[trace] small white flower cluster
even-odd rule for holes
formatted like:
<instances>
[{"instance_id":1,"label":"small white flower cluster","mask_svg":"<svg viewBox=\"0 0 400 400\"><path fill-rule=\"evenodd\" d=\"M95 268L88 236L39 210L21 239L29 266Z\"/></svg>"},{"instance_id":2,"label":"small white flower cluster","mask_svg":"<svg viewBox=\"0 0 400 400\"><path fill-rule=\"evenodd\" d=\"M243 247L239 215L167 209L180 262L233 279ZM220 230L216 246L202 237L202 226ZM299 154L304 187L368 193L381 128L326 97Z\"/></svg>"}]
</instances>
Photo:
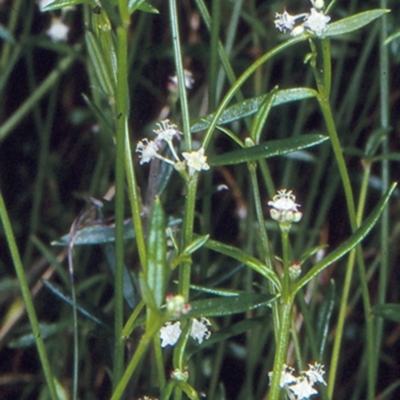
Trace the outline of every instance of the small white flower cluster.
<instances>
[{"instance_id":1,"label":"small white flower cluster","mask_svg":"<svg viewBox=\"0 0 400 400\"><path fill-rule=\"evenodd\" d=\"M169 345L174 346L177 342L182 332L180 320L175 322L167 322L160 330L161 347L165 347ZM210 337L211 333L209 329L208 329L211 325L210 321L206 318L202 317L200 320L193 318L190 332L190 336L194 339L200 344L206 339Z\"/></svg>"},{"instance_id":2,"label":"small white flower cluster","mask_svg":"<svg viewBox=\"0 0 400 400\"><path fill-rule=\"evenodd\" d=\"M291 15L285 10L282 14L276 13L274 24L277 29L282 32L290 32L293 37L301 34L306 30L320 37L322 36L331 18L322 11L324 4L323 0L310 0L313 6L310 11L310 13L304 13L296 15Z\"/></svg>"},{"instance_id":3,"label":"small white flower cluster","mask_svg":"<svg viewBox=\"0 0 400 400\"><path fill-rule=\"evenodd\" d=\"M271 218L281 223L286 223L290 224L293 222L298 222L302 217L302 213L296 209L301 206L295 203L296 198L292 193L292 191L286 191L286 189L281 189L283 190L278 190L278 194L273 197L273 201L269 201L268 205L272 207L270 211Z\"/></svg>"},{"instance_id":4,"label":"small white flower cluster","mask_svg":"<svg viewBox=\"0 0 400 400\"><path fill-rule=\"evenodd\" d=\"M173 143L173 138L175 137L179 138L181 133L175 124L170 123L168 119L157 124L158 128L153 131L157 134L155 140L148 140L146 137L137 143L136 152L140 153L140 164L149 163L152 159L157 158L176 167L184 163L188 168L189 175L193 176L195 172L199 172L203 170L207 170L210 168L207 162L207 156L204 155L204 148L200 148L199 150L190 152L183 152L182 155L185 161L181 161L175 150ZM166 142L173 156L174 160L172 160L160 154L162 142Z\"/></svg>"},{"instance_id":5,"label":"small white flower cluster","mask_svg":"<svg viewBox=\"0 0 400 400\"><path fill-rule=\"evenodd\" d=\"M321 383L327 385L323 377L325 373L323 364L317 363L313 365L309 363L309 369L306 371L301 371L299 376L294 375L295 370L285 364L284 364L281 376L280 385L281 388L285 389L288 394L290 399L297 400L307 400L313 395L318 394L317 390L313 387L317 383ZM272 380L273 372L269 372L270 381Z\"/></svg>"}]
</instances>

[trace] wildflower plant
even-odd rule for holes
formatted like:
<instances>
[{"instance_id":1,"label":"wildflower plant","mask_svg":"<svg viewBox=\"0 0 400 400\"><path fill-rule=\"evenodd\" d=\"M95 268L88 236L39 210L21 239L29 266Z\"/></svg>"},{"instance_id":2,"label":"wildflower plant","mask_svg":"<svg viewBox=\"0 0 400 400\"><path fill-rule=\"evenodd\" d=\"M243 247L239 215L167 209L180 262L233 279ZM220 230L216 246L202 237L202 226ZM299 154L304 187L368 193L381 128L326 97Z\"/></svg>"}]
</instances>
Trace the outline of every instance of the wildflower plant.
<instances>
[{"instance_id":1,"label":"wildflower plant","mask_svg":"<svg viewBox=\"0 0 400 400\"><path fill-rule=\"evenodd\" d=\"M362 248L364 238L375 228L378 220L383 221L382 258L388 251L387 205L395 190L395 184L390 185L388 159L399 159L388 151L388 119L381 118L381 129L366 139L365 151L355 147L355 138L349 151L363 159L360 191L349 173L338 125L337 113L345 121L346 110L334 109L338 83L332 83L332 44L388 17L385 7L338 18L334 1L312 0L307 5L299 1L300 14L291 14L286 6L281 10L268 9L268 35L274 31L276 38L239 74L233 67L231 48L242 5L228 3L232 10L226 47L220 42L221 2L213 0L210 11L202 0L194 1L193 21L199 17L210 36L209 82L199 95L190 97L189 91L196 89L195 74L186 66L189 52L185 47L201 39L196 23L191 21L191 36L183 37L177 0L163 2L140 0L48 0L38 2L41 13L50 13L52 22L45 34L69 53L59 69L68 68L74 57L83 58L92 93L83 95L85 105L95 119L105 155L94 174L100 177L103 164L112 161L106 175L114 178L102 201L90 197L87 209L76 217L67 234L53 241L53 245L66 247L68 274L56 267L64 288L47 278L42 281L50 293L65 305L69 319L55 328L61 331L73 326L72 366L67 379L54 371L55 356L49 357L51 334L39 323L4 201L0 196L1 218L29 318L32 333L46 380L46 388L40 388L41 398L80 398L83 394L81 368L87 368L81 352L91 355L83 333L90 330L101 348L109 352L96 376L105 382L107 398L118 400L129 394L142 399L200 399L203 395L211 399L307 399L317 395L324 399L339 398L340 387L337 376L344 353L346 317L350 302L362 299L365 319L365 346L358 373L367 379L361 395L370 400L376 397L383 322L374 320L371 315L400 315L398 308L385 305L386 287L382 282L376 309L368 287L368 269ZM173 68L166 72L164 103L158 117L145 124L132 111L141 101L138 81L150 86L138 49L140 36L150 20L168 15L168 56ZM291 51L304 61L304 87L287 87L273 81L251 87L250 81L261 83L265 71L287 68L278 61ZM79 252L83 248L101 248L112 275L112 291L102 275L83 281ZM344 197L339 224L348 224L348 234L340 237L342 243L331 248L325 236L327 210L342 190ZM239 389L230 394L221 375L230 353L246 366ZM317 132L303 132L306 107L296 121L286 107L313 101L313 111L322 121ZM382 163L381 195L364 216L373 163ZM66 11L83 15L84 40L76 45L64 19ZM240 234L231 242L216 229L224 225L225 209L237 217ZM212 196L232 196L231 206L223 208ZM332 266L342 269L337 283L326 277ZM0 138L11 132L13 121L1 126ZM285 128L274 138L264 138L268 132L278 130L278 125ZM351 296L355 278L359 281L360 292ZM104 215L113 202L112 223ZM388 93L382 92L380 97L387 100ZM242 15L250 19L249 9Z\"/></svg>"}]
</instances>

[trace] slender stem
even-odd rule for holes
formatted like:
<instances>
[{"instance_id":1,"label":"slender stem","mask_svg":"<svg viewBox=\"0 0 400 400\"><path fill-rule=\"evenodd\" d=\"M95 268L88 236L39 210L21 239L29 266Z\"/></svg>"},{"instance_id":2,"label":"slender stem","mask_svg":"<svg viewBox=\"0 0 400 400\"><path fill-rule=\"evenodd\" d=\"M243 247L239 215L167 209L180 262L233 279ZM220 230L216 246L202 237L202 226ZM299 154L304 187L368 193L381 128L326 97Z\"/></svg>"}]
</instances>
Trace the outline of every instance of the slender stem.
<instances>
[{"instance_id":1,"label":"slender stem","mask_svg":"<svg viewBox=\"0 0 400 400\"><path fill-rule=\"evenodd\" d=\"M125 167L127 178L128 194L130 202L132 216L140 262L144 273L146 273L147 267L147 254L142 221L141 216L141 201L135 174L129 135L126 135L125 140Z\"/></svg>"},{"instance_id":2,"label":"slender stem","mask_svg":"<svg viewBox=\"0 0 400 400\"><path fill-rule=\"evenodd\" d=\"M203 147L207 147L211 139L212 135L223 112L235 94L249 77L263 64L281 52L300 42L305 40L308 37L304 35L300 35L287 41L271 50L254 62L237 80L225 96L221 102L219 107L215 113L213 118L203 140Z\"/></svg>"},{"instance_id":3,"label":"slender stem","mask_svg":"<svg viewBox=\"0 0 400 400\"><path fill-rule=\"evenodd\" d=\"M175 65L178 81L178 88L179 92L183 126L183 131L186 151L190 151L192 148L192 141L190 131L190 121L186 90L184 70L182 59L182 51L180 43L180 39L178 17L176 2L176 0L169 0L170 14L170 22L172 34L172 38L174 54Z\"/></svg>"},{"instance_id":4,"label":"slender stem","mask_svg":"<svg viewBox=\"0 0 400 400\"><path fill-rule=\"evenodd\" d=\"M125 173L125 142L127 134L128 109L127 58L127 29L124 27L117 27L117 55L118 69L117 74L116 115L117 120L116 149L116 185L115 208L116 223L115 232L116 263L115 274L115 291L114 295L115 307L114 336L115 334L114 360L113 379L114 389L120 380L123 372L123 348L124 344L121 333L123 328L123 278L124 256L124 195Z\"/></svg>"},{"instance_id":5,"label":"slender stem","mask_svg":"<svg viewBox=\"0 0 400 400\"><path fill-rule=\"evenodd\" d=\"M357 251L357 262L359 269L360 280L363 299L366 328L367 358L367 371L368 375L367 384L367 399L372 400L375 398L375 384L376 380L375 357L375 336L373 320L373 316L371 312L371 304L368 286L368 280L363 256L361 251ZM367 192L370 178L371 166L368 161L363 161L364 172L359 201L357 209L357 226L361 225L367 196Z\"/></svg>"},{"instance_id":6,"label":"slender stem","mask_svg":"<svg viewBox=\"0 0 400 400\"><path fill-rule=\"evenodd\" d=\"M186 189L184 216L182 236L181 245L181 249L185 248L187 244L191 242L193 235L194 219L196 195L197 189L198 178L198 174L196 173L187 180ZM190 274L191 262L185 262L180 266L179 277L179 292L185 299L187 301L189 300L190 280Z\"/></svg>"},{"instance_id":7,"label":"slender stem","mask_svg":"<svg viewBox=\"0 0 400 400\"><path fill-rule=\"evenodd\" d=\"M268 398L270 400L278 400L280 397L280 386L281 374L285 361L287 350L288 345L290 328L292 311L292 302L280 304L280 323L278 335L278 339L277 346L275 354L272 379L271 386Z\"/></svg>"},{"instance_id":8,"label":"slender stem","mask_svg":"<svg viewBox=\"0 0 400 400\"><path fill-rule=\"evenodd\" d=\"M2 194L0 192L0 217L4 228L4 232L6 237L8 246L10 250L13 262L16 272L19 284L31 327L33 336L35 340L41 363L45 376L47 386L50 393L51 399L56 400L59 398L57 394L54 382L54 377L47 356L46 351L40 330L39 325L25 273L12 229L11 225Z\"/></svg>"},{"instance_id":9,"label":"slender stem","mask_svg":"<svg viewBox=\"0 0 400 400\"><path fill-rule=\"evenodd\" d=\"M210 58L209 81L208 89L209 93L209 110L213 111L216 107L217 101L217 83L218 61L218 53L219 35L221 16L221 0L213 0L212 3L211 33Z\"/></svg>"},{"instance_id":10,"label":"slender stem","mask_svg":"<svg viewBox=\"0 0 400 400\"><path fill-rule=\"evenodd\" d=\"M388 128L390 119L389 86L390 72L388 62L389 58L388 53L388 47L384 43L388 33L388 25L387 14L381 17L380 34L380 70L379 74L380 84L380 123L382 128ZM389 230L390 226L389 215L389 209L385 208L382 213L380 231L380 247L381 265L379 269L378 304L383 304L387 296L387 288L389 268ZM384 318L377 318L375 329L376 335L374 364L375 374L375 382L376 380L378 365L380 359L379 355L381 351L384 323ZM382 162L381 171L381 189L383 194L388 190L390 178L389 161L384 158ZM382 141L382 154L385 158L389 152L389 141L387 135ZM387 9L387 0L380 0L380 7Z\"/></svg>"},{"instance_id":11,"label":"slender stem","mask_svg":"<svg viewBox=\"0 0 400 400\"><path fill-rule=\"evenodd\" d=\"M345 195L352 233L357 229L357 220L353 193L347 169L330 106L329 98L330 88L326 88L325 84L330 84L331 66L331 57L328 39L324 39L322 44L323 66L327 69L326 73L330 76L323 78L323 85L318 84L319 94L318 100L330 136L332 147L341 178ZM328 391L328 396L332 398L338 365L340 351L343 334L344 324L347 312L347 305L351 284L355 261L355 254L356 250L352 250L349 256L346 272L344 286L341 300L338 320L334 342L329 374Z\"/></svg>"}]
</instances>

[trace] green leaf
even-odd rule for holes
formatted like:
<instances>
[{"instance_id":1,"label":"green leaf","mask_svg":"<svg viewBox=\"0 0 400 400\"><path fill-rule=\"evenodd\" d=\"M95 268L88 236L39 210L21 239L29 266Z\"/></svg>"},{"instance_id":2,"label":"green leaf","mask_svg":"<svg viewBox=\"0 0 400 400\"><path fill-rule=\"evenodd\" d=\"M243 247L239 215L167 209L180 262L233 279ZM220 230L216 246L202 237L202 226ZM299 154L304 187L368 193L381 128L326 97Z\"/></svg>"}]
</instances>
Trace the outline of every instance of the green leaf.
<instances>
[{"instance_id":1,"label":"green leaf","mask_svg":"<svg viewBox=\"0 0 400 400\"><path fill-rule=\"evenodd\" d=\"M186 316L197 318L207 316L223 316L246 312L246 311L270 304L275 298L269 297L265 294L251 293L243 293L234 297L212 298L211 299L199 300L190 302L191 310Z\"/></svg>"},{"instance_id":2,"label":"green leaf","mask_svg":"<svg viewBox=\"0 0 400 400\"><path fill-rule=\"evenodd\" d=\"M92 64L94 69L97 80L100 85L102 90L109 98L113 98L115 93L115 89L113 79L116 69L114 72L109 64L108 60L103 53L102 48L97 37L91 32L87 31L85 35L86 42L89 55Z\"/></svg>"},{"instance_id":3,"label":"green leaf","mask_svg":"<svg viewBox=\"0 0 400 400\"><path fill-rule=\"evenodd\" d=\"M254 143L259 143L262 130L268 117L270 111L273 105L279 87L275 87L266 95L265 99L259 108L253 121L251 129L251 137Z\"/></svg>"},{"instance_id":4,"label":"green leaf","mask_svg":"<svg viewBox=\"0 0 400 400\"><path fill-rule=\"evenodd\" d=\"M278 292L280 292L281 286L280 279L274 271L270 269L260 261L247 253L238 248L228 245L212 240L208 240L205 245L205 247L220 253L228 256L241 262L254 270L259 273L273 283Z\"/></svg>"},{"instance_id":5,"label":"green leaf","mask_svg":"<svg viewBox=\"0 0 400 400\"><path fill-rule=\"evenodd\" d=\"M307 134L281 140L268 141L252 147L241 149L216 156L210 157L208 161L211 166L232 165L251 161L255 161L275 156L282 155L302 149L314 146L324 142L330 137L317 134Z\"/></svg>"},{"instance_id":6,"label":"green leaf","mask_svg":"<svg viewBox=\"0 0 400 400\"><path fill-rule=\"evenodd\" d=\"M167 249L166 242L166 228L165 215L159 197L157 197L154 202L151 215L148 235L147 248L148 260L145 275L146 281L153 295L157 308L160 308L165 299L165 295L168 272L166 262L166 253Z\"/></svg>"},{"instance_id":7,"label":"green leaf","mask_svg":"<svg viewBox=\"0 0 400 400\"><path fill-rule=\"evenodd\" d=\"M349 33L359 29L370 23L374 20L391 11L386 9L376 9L359 13L332 23L327 25L327 29L324 33L324 37L333 37Z\"/></svg>"},{"instance_id":8,"label":"green leaf","mask_svg":"<svg viewBox=\"0 0 400 400\"><path fill-rule=\"evenodd\" d=\"M172 260L171 265L171 269L175 269L178 265L184 262L190 262L190 255L194 252L200 248L206 243L209 238L209 235L206 235L198 237L185 248L182 253Z\"/></svg>"},{"instance_id":9,"label":"green leaf","mask_svg":"<svg viewBox=\"0 0 400 400\"><path fill-rule=\"evenodd\" d=\"M323 297L321 308L318 314L317 321L317 341L319 349L319 355L318 359L323 359L325 351L326 344L328 340L329 331L329 326L333 311L335 302L335 289L336 289L334 280L329 281L329 286Z\"/></svg>"},{"instance_id":10,"label":"green leaf","mask_svg":"<svg viewBox=\"0 0 400 400\"><path fill-rule=\"evenodd\" d=\"M361 242L374 226L386 205L391 195L396 187L397 183L394 183L372 212L364 222L345 242L319 262L302 278L295 284L292 294L293 298L300 288L304 286L323 270L336 261L341 258Z\"/></svg>"},{"instance_id":11,"label":"green leaf","mask_svg":"<svg viewBox=\"0 0 400 400\"><path fill-rule=\"evenodd\" d=\"M115 241L115 224L109 225L96 225L81 229L77 231L74 240L74 246L85 245L90 245L99 244L110 243ZM131 239L135 237L133 227L132 221L127 219L124 223L124 239ZM69 242L69 234L63 236L58 240L51 243L54 246L68 246Z\"/></svg>"},{"instance_id":12,"label":"green leaf","mask_svg":"<svg viewBox=\"0 0 400 400\"><path fill-rule=\"evenodd\" d=\"M54 10L61 9L66 7L78 5L83 4L89 4L93 2L89 0L53 0L48 3L42 8L41 7L41 12L53 11Z\"/></svg>"},{"instance_id":13,"label":"green leaf","mask_svg":"<svg viewBox=\"0 0 400 400\"><path fill-rule=\"evenodd\" d=\"M95 310L93 306L86 303L83 304L81 301L77 301L77 310L84 316L92 321L100 327L104 328L109 335L112 331L113 321L105 314L97 309ZM49 289L54 295L72 307L73 302L69 295L64 294L63 290L57 285L45 279L42 280L45 287Z\"/></svg>"},{"instance_id":14,"label":"green leaf","mask_svg":"<svg viewBox=\"0 0 400 400\"><path fill-rule=\"evenodd\" d=\"M228 108L223 112L221 117L218 122L218 125L222 125L239 120L252 115L255 114L270 95L271 94L265 94L267 95L260 96L243 101ZM272 105L276 106L287 103L317 96L316 90L309 88L294 88L292 89L279 90L276 94ZM191 132L194 133L207 129L214 117L214 113L204 117L199 121L195 121L191 128Z\"/></svg>"},{"instance_id":15,"label":"green leaf","mask_svg":"<svg viewBox=\"0 0 400 400\"><path fill-rule=\"evenodd\" d=\"M400 304L396 303L385 303L387 304L382 304L374 306L371 311L375 316L381 317L392 321L399 322L400 322Z\"/></svg>"}]
</instances>

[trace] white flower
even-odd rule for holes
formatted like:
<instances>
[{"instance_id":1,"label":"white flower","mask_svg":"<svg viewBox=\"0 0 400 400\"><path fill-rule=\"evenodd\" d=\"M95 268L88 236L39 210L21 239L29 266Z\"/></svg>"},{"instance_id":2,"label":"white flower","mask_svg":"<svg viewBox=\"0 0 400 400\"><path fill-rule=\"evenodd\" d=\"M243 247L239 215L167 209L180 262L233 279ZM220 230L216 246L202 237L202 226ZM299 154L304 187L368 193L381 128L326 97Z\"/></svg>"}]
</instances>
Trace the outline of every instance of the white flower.
<instances>
[{"instance_id":1,"label":"white flower","mask_svg":"<svg viewBox=\"0 0 400 400\"><path fill-rule=\"evenodd\" d=\"M292 31L295 26L296 22L296 20L303 19L307 17L307 14L291 15L285 10L282 14L278 13L276 13L275 18L276 18L274 22L275 23L275 27L280 31L284 33L290 31Z\"/></svg>"},{"instance_id":2,"label":"white flower","mask_svg":"<svg viewBox=\"0 0 400 400\"><path fill-rule=\"evenodd\" d=\"M185 159L187 163L187 165L189 169L189 175L193 175L195 171L199 172L202 170L209 170L210 167L207 163L207 156L204 155L204 148L201 148L197 151L187 152L183 152L182 155Z\"/></svg>"},{"instance_id":3,"label":"white flower","mask_svg":"<svg viewBox=\"0 0 400 400\"><path fill-rule=\"evenodd\" d=\"M309 364L309 370L304 372L304 375L306 375L310 382L313 384L317 382L324 384L325 386L327 385L324 379L323 378L324 373L325 375L324 366L325 365L316 362L314 365Z\"/></svg>"},{"instance_id":4,"label":"white flower","mask_svg":"<svg viewBox=\"0 0 400 400\"><path fill-rule=\"evenodd\" d=\"M69 26L65 24L64 23L60 18L53 18L52 21L50 28L46 32L49 37L50 37L52 41L56 42L67 41L68 38Z\"/></svg>"},{"instance_id":5,"label":"white flower","mask_svg":"<svg viewBox=\"0 0 400 400\"><path fill-rule=\"evenodd\" d=\"M160 330L160 339L162 340L161 347L165 347L169 345L173 346L174 345L176 344L180 336L181 332L182 332L180 326L181 324L179 321L172 323L171 322L167 322Z\"/></svg>"},{"instance_id":6,"label":"white flower","mask_svg":"<svg viewBox=\"0 0 400 400\"><path fill-rule=\"evenodd\" d=\"M311 14L309 14L305 22L304 23L304 27L316 34L318 36L322 36L327 27L327 25L331 18L323 13L322 11L318 12L315 8L311 8Z\"/></svg>"},{"instance_id":7,"label":"white flower","mask_svg":"<svg viewBox=\"0 0 400 400\"><path fill-rule=\"evenodd\" d=\"M160 141L164 140L164 141L168 142L172 141L175 136L179 137L180 133L178 129L177 130L177 125L172 123L167 119L155 124L159 127L158 128L153 130L157 135L156 142Z\"/></svg>"},{"instance_id":8,"label":"white flower","mask_svg":"<svg viewBox=\"0 0 400 400\"><path fill-rule=\"evenodd\" d=\"M141 159L140 164L148 163L149 162L154 158L158 156L157 152L159 150L157 145L154 141L150 141L146 138L142 139L144 140L139 141L136 148L136 152L141 153Z\"/></svg>"},{"instance_id":9,"label":"white flower","mask_svg":"<svg viewBox=\"0 0 400 400\"><path fill-rule=\"evenodd\" d=\"M211 333L208 328L211 324L209 320L207 318L201 317L200 321L194 318L192 321L192 326L191 328L190 335L193 339L197 340L200 345L202 343L204 339L208 339L210 337Z\"/></svg>"},{"instance_id":10,"label":"white flower","mask_svg":"<svg viewBox=\"0 0 400 400\"><path fill-rule=\"evenodd\" d=\"M294 369L284 364L281 375L280 383L280 387L285 390L291 400L307 400L311 396L317 394L317 390L313 387L316 382L326 384L322 377L325 373L323 364L315 363L314 366L309 364L309 370L300 372L304 376L298 376L294 375ZM270 381L272 380L273 372L269 372Z\"/></svg>"},{"instance_id":11,"label":"white flower","mask_svg":"<svg viewBox=\"0 0 400 400\"><path fill-rule=\"evenodd\" d=\"M160 339L162 340L161 347L165 347L168 345L172 346L176 344L182 332L181 327L181 323L178 321L173 323L168 321L160 330ZM210 321L206 318L201 317L200 321L194 318L192 320L192 324L190 332L190 336L194 339L200 344L205 340L209 338L211 334L210 330L207 328L211 326Z\"/></svg>"},{"instance_id":12,"label":"white flower","mask_svg":"<svg viewBox=\"0 0 400 400\"><path fill-rule=\"evenodd\" d=\"M309 397L315 394L318 394L317 390L314 389L312 384L309 380L304 377L298 377L295 382L289 385L288 384L288 389L294 394L296 399L299 400L305 400L309 399Z\"/></svg>"},{"instance_id":13,"label":"white flower","mask_svg":"<svg viewBox=\"0 0 400 400\"><path fill-rule=\"evenodd\" d=\"M290 191L286 191L286 189L281 189L283 190L278 190L278 194L273 197L273 201L268 201L268 205L280 211L289 211L298 212L297 207L301 206L300 205L295 203L295 199L297 198L293 195L291 189Z\"/></svg>"}]
</instances>

